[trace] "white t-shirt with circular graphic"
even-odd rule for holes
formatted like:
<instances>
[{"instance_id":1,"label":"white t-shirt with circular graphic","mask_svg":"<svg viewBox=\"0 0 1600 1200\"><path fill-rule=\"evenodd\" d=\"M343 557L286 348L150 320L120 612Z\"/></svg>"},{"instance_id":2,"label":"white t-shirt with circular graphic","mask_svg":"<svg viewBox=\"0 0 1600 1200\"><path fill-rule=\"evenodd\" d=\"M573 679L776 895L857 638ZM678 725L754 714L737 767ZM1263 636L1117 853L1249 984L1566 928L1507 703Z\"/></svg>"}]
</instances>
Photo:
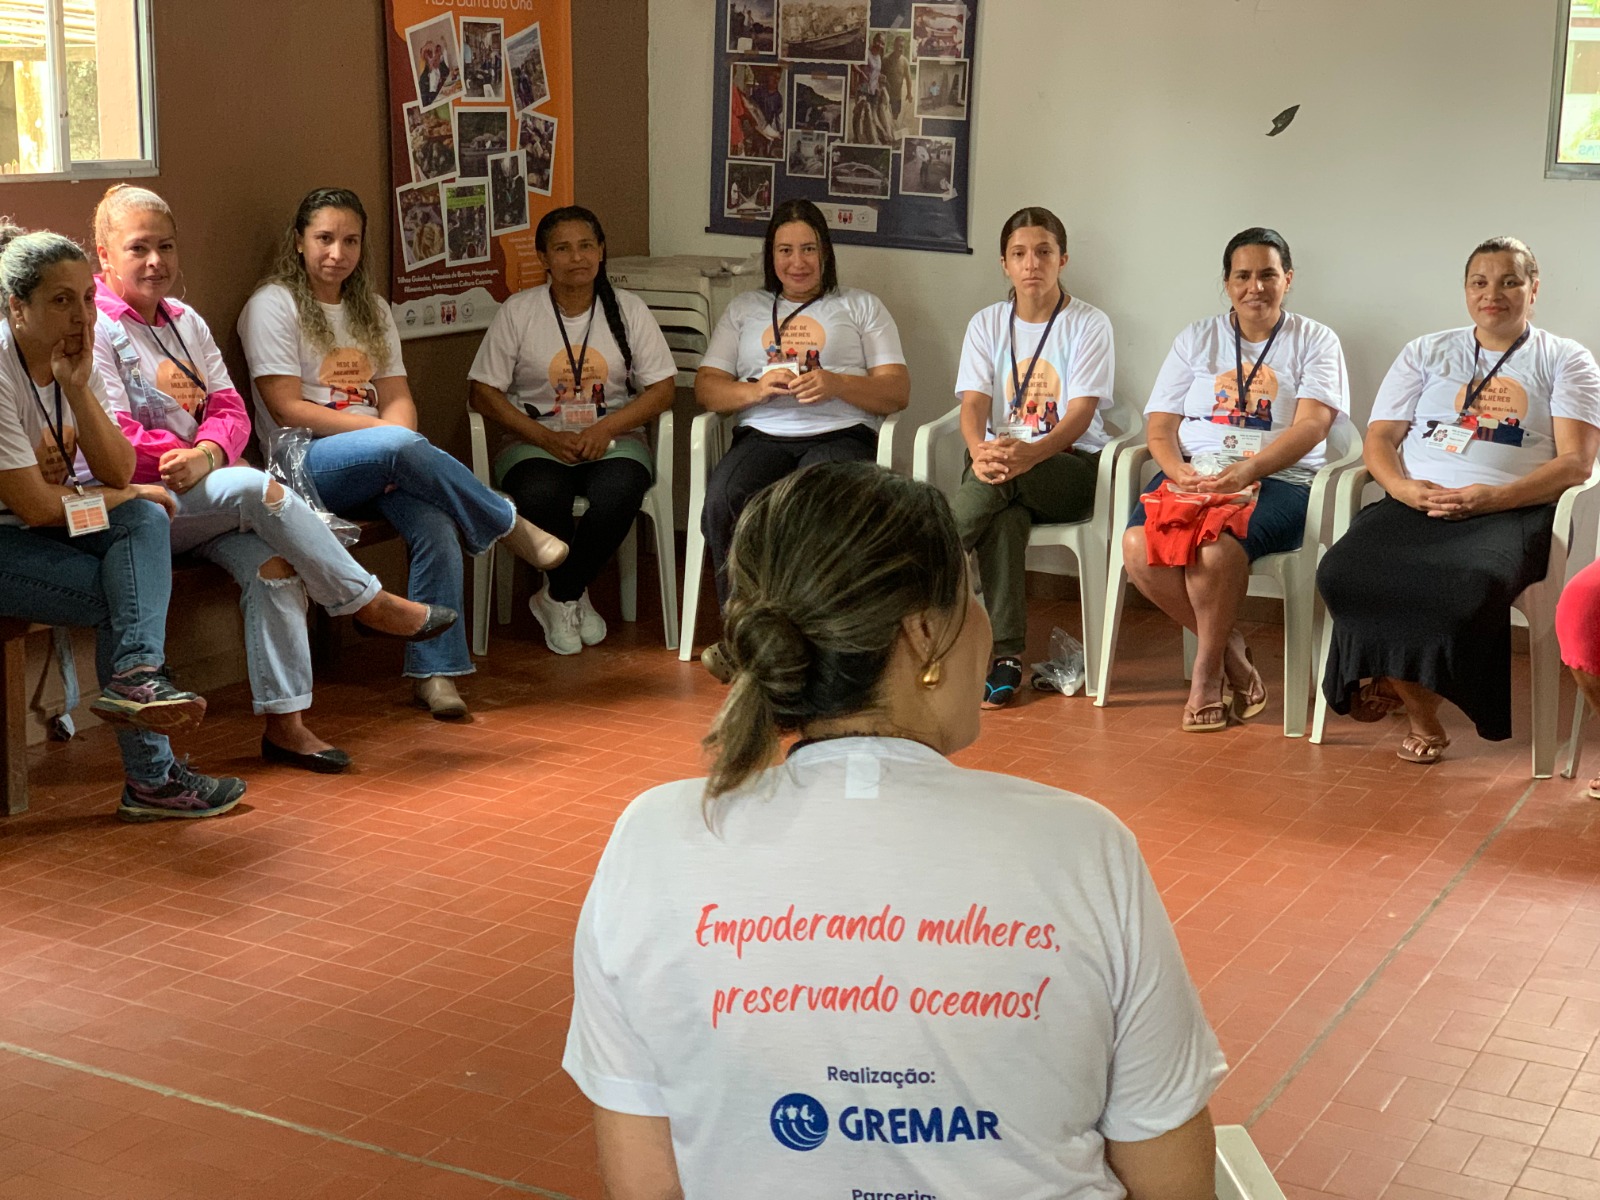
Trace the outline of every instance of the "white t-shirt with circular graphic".
<instances>
[{"instance_id":1,"label":"white t-shirt with circular graphic","mask_svg":"<svg viewBox=\"0 0 1600 1200\"><path fill-rule=\"evenodd\" d=\"M1299 399L1312 399L1336 410L1336 420L1348 419L1350 408L1348 375L1339 338L1330 328L1297 313L1288 313L1266 359L1255 374L1246 403L1240 405L1234 327L1229 313L1197 321L1179 333L1158 375L1145 410L1146 415L1163 412L1182 415L1178 440L1186 457L1209 452L1232 462L1241 457L1236 434L1240 431L1261 431L1263 448L1293 423ZM1326 461L1326 441L1318 443L1296 463L1273 477L1305 484ZM1266 348L1266 341L1241 343L1245 380Z\"/></svg>"},{"instance_id":2,"label":"white t-shirt with circular graphic","mask_svg":"<svg viewBox=\"0 0 1600 1200\"><path fill-rule=\"evenodd\" d=\"M572 369L546 284L514 294L500 307L483 338L468 377L505 393L512 403L543 424L561 428L560 403L573 397L590 403L596 382L602 386L603 398L597 416L629 404L630 374L598 300L591 313L562 317L574 361L580 357L581 386L575 389ZM631 383L639 391L676 374L676 365L667 342L647 305L633 293L619 290L615 292L632 356Z\"/></svg>"},{"instance_id":3,"label":"white t-shirt with circular graphic","mask_svg":"<svg viewBox=\"0 0 1600 1200\"><path fill-rule=\"evenodd\" d=\"M377 416L375 379L405 375L400 341L386 300L373 297L383 322L388 360L380 369L351 333L343 305L322 305L334 337L334 348L325 352L315 347L302 331L293 295L280 284L269 284L255 291L239 317L238 330L248 363L259 436L269 448L279 429L261 395L255 380L264 376L290 376L301 378L303 399L328 407Z\"/></svg>"},{"instance_id":4,"label":"white t-shirt with circular graphic","mask_svg":"<svg viewBox=\"0 0 1600 1200\"><path fill-rule=\"evenodd\" d=\"M1474 367L1475 335L1472 326L1430 334L1408 343L1390 368L1376 396L1370 421L1409 421L1411 427L1399 450L1408 476L1445 486L1502 485L1517 481L1555 457L1553 417L1575 419L1600 427L1600 369L1590 351L1575 341L1536 328L1487 384L1465 423L1474 435L1454 452L1428 440L1437 425L1458 423ZM1482 381L1502 355L1486 349L1477 355L1477 379Z\"/></svg>"},{"instance_id":5,"label":"white t-shirt with circular graphic","mask_svg":"<svg viewBox=\"0 0 1600 1200\"><path fill-rule=\"evenodd\" d=\"M62 395L60 439L66 451L65 459L52 431L56 421L56 388L53 381L42 386L35 384L23 369L16 352L14 335L9 322L0 318L0 471L38 467L47 484L66 487L70 475L75 472L79 483L88 486L96 482L78 446L78 433L71 404ZM88 388L103 407L107 403L104 384L97 371L91 370ZM0 503L0 524L17 525L24 522Z\"/></svg>"},{"instance_id":6,"label":"white t-shirt with circular graphic","mask_svg":"<svg viewBox=\"0 0 1600 1200\"><path fill-rule=\"evenodd\" d=\"M636 799L616 824L580 916L574 955L574 1006L563 1066L593 1103L617 1112L668 1117L684 1193L699 1197L914 1195L1042 1200L1117 1200L1126 1193L1104 1162L1104 1140L1143 1141L1174 1129L1201 1111L1226 1068L1133 835L1101 806L1027 780L959 768L918 742L851 737L804 747L729 800L711 832L702 813L703 780L667 784Z\"/></svg>"},{"instance_id":7,"label":"white t-shirt with circular graphic","mask_svg":"<svg viewBox=\"0 0 1600 1200\"><path fill-rule=\"evenodd\" d=\"M1073 296L1057 316L1045 346L1039 346L1049 322L1015 321L1016 341L1013 352L1010 301L993 304L972 316L965 334L955 393L978 392L993 398L988 433L1002 431L1015 437L1025 428L1029 440L1047 435L1064 416L1070 399L1095 396L1099 402L1086 432L1074 443L1075 448L1095 453L1109 440L1099 412L1113 406L1114 350L1111 322L1104 312ZM1016 397L1017 383L1027 380L1025 397ZM1012 352L1017 356L1015 378L1012 369ZM1037 351L1039 361L1028 376Z\"/></svg>"},{"instance_id":8,"label":"white t-shirt with circular graphic","mask_svg":"<svg viewBox=\"0 0 1600 1200\"><path fill-rule=\"evenodd\" d=\"M906 363L898 331L887 309L875 295L859 289L840 289L817 299L792 320L786 320L800 305L779 298L778 321L785 328L781 347L774 340L772 314L773 294L766 291L747 292L732 300L713 332L701 365L723 370L742 380L758 378L771 363L787 362L802 370L810 364L841 375L866 376L872 367ZM776 437L813 437L864 423L875 430L883 425L883 416L867 412L837 397L807 405L783 395L739 412L737 421Z\"/></svg>"}]
</instances>

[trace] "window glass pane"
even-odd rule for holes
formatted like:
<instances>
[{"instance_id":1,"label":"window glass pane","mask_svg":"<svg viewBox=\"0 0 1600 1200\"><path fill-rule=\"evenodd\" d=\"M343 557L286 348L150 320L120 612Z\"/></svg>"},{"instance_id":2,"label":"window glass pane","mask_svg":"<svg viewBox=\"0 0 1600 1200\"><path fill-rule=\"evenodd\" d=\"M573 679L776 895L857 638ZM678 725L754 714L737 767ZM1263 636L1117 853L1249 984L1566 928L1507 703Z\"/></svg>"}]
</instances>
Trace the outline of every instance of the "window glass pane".
<instances>
[{"instance_id":1,"label":"window glass pane","mask_svg":"<svg viewBox=\"0 0 1600 1200\"><path fill-rule=\"evenodd\" d=\"M71 136L71 157L73 161L142 159L144 155L140 95L141 69L137 0L66 0L65 10L68 63L68 89Z\"/></svg>"},{"instance_id":2,"label":"window glass pane","mask_svg":"<svg viewBox=\"0 0 1600 1200\"><path fill-rule=\"evenodd\" d=\"M1557 162L1564 164L1600 164L1600 0L1571 0L1562 106L1557 141Z\"/></svg>"},{"instance_id":3,"label":"window glass pane","mask_svg":"<svg viewBox=\"0 0 1600 1200\"><path fill-rule=\"evenodd\" d=\"M47 140L53 131L47 116L52 81L46 61L46 16L44 0L0 0L0 173L32 173L54 169Z\"/></svg>"}]
</instances>

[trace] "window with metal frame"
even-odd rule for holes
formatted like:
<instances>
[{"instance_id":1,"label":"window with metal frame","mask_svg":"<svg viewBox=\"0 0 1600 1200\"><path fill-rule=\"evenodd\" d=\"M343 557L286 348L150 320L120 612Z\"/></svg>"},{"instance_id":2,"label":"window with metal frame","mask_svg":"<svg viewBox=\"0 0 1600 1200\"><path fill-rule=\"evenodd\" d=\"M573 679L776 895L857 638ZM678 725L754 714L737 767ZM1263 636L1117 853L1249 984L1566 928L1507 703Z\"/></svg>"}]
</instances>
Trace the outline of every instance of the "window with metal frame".
<instances>
[{"instance_id":1,"label":"window with metal frame","mask_svg":"<svg viewBox=\"0 0 1600 1200\"><path fill-rule=\"evenodd\" d=\"M141 176L156 174L155 100L151 29L151 0L0 0L0 175L19 181Z\"/></svg>"}]
</instances>

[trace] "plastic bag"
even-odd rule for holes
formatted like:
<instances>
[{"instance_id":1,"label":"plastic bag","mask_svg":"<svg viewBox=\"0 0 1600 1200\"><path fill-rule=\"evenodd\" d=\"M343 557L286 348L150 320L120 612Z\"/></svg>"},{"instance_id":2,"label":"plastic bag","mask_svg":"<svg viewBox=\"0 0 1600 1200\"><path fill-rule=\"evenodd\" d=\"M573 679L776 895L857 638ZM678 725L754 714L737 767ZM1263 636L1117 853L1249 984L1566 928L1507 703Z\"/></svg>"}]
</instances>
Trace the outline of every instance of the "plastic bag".
<instances>
[{"instance_id":1,"label":"plastic bag","mask_svg":"<svg viewBox=\"0 0 1600 1200\"><path fill-rule=\"evenodd\" d=\"M299 496L328 527L344 547L352 546L359 540L361 531L358 525L327 510L321 500L306 464L306 456L314 437L308 429L297 427L280 430L273 440L267 472L281 484Z\"/></svg>"},{"instance_id":2,"label":"plastic bag","mask_svg":"<svg viewBox=\"0 0 1600 1200\"><path fill-rule=\"evenodd\" d=\"M1227 466L1230 460L1219 454L1208 452L1204 452L1193 457L1190 465L1197 474L1203 478L1208 478L1220 474Z\"/></svg>"},{"instance_id":3,"label":"plastic bag","mask_svg":"<svg viewBox=\"0 0 1600 1200\"><path fill-rule=\"evenodd\" d=\"M1086 672L1084 648L1077 639L1058 626L1052 630L1049 661L1033 664L1032 685L1036 690L1058 692L1066 696L1074 695L1084 685Z\"/></svg>"}]
</instances>

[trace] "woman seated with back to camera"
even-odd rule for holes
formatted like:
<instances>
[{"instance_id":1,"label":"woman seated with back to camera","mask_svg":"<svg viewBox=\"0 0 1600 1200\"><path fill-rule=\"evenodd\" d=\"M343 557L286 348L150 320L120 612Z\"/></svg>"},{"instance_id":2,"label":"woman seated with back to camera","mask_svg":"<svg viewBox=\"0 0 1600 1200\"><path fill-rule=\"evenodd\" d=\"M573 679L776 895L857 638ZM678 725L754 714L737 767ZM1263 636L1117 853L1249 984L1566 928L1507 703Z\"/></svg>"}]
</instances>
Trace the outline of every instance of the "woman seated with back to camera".
<instances>
[{"instance_id":1,"label":"woman seated with back to camera","mask_svg":"<svg viewBox=\"0 0 1600 1200\"><path fill-rule=\"evenodd\" d=\"M809 199L791 199L776 206L764 239L764 288L735 297L715 327L695 381L696 400L708 411L738 415L730 447L710 474L701 522L713 565L719 604L727 604L727 557L737 519L752 495L801 467L829 461L874 460L883 419L909 403L910 381L896 325L881 301L869 291L839 287L834 251L823 214ZM701 658L718 679L728 674L715 644Z\"/></svg>"},{"instance_id":2,"label":"woman seated with back to camera","mask_svg":"<svg viewBox=\"0 0 1600 1200\"><path fill-rule=\"evenodd\" d=\"M1164 520L1149 523L1144 500L1136 504L1123 539L1124 562L1131 582L1174 621L1197 635L1190 693L1180 722L1183 732L1206 733L1226 729L1230 718L1247 721L1265 710L1269 694L1237 624L1254 560L1301 547L1312 478L1326 460L1326 438L1333 424L1349 413L1348 377L1339 339L1330 328L1283 307L1294 276L1291 248L1277 231L1255 226L1232 237L1223 251L1223 278L1231 311L1199 320L1179 333L1158 375L1145 410L1147 445L1161 470L1147 490L1158 505L1172 492L1216 496L1214 517L1235 508L1212 541L1203 537L1213 529L1193 522L1193 501L1178 497L1191 520L1173 522L1177 546Z\"/></svg>"},{"instance_id":3,"label":"woman seated with back to camera","mask_svg":"<svg viewBox=\"0 0 1600 1200\"><path fill-rule=\"evenodd\" d=\"M574 956L575 1002L563 1066L594 1103L602 1176L613 1199L848 1195L868 1170L900 1191L964 1197L1210 1200L1215 1148L1207 1102L1226 1068L1133 835L1100 805L1023 779L955 767L947 757L975 741L992 630L970 587L959 535L936 489L862 463L828 463L796 472L750 501L731 547L724 647L734 676L706 744L715 757L710 777L657 787L634 801L617 823L580 916ZM829 1068L858 1063L909 1068L910 1082L875 1081ZM923 924L964 925L981 931L934 940L916 932ZM784 763L773 766L781 735L799 734ZM965 1142L949 1154L918 1142Z\"/></svg>"},{"instance_id":4,"label":"woman seated with back to camera","mask_svg":"<svg viewBox=\"0 0 1600 1200\"><path fill-rule=\"evenodd\" d=\"M94 231L102 273L97 277L95 357L109 412L136 451L135 483L164 485L177 499L171 534L171 553L193 552L225 568L240 586L249 676L255 712L266 717L260 752L265 760L333 774L350 766L349 754L321 740L306 726L303 715L311 706L313 675L306 615L308 595L334 616L352 614L362 629L417 641L440 635L457 619L454 611L411 602L383 591L377 578L354 560L319 516L298 496L240 459L250 435L250 420L207 324L195 310L169 298L181 274L175 219L167 203L153 191L116 184L95 209Z\"/></svg>"},{"instance_id":5,"label":"woman seated with back to camera","mask_svg":"<svg viewBox=\"0 0 1600 1200\"><path fill-rule=\"evenodd\" d=\"M540 570L556 565L566 556L566 545L519 516L510 500L481 484L466 466L417 432L418 412L407 381L400 343L387 301L373 291L365 260L366 213L357 194L345 189L317 189L303 198L284 236L276 266L245 306L237 325L251 375L262 441L271 454L281 429L304 428L312 438L304 463L322 501L334 512L346 516L382 515L398 530L409 552L408 596L417 602L461 611L464 586L462 547L475 556L498 542ZM441 636L407 645L403 673L414 680L414 700L439 720L461 719L469 713L452 680L473 672L464 623L456 622Z\"/></svg>"},{"instance_id":6,"label":"woman seated with back to camera","mask_svg":"<svg viewBox=\"0 0 1600 1200\"><path fill-rule=\"evenodd\" d=\"M1425 765L1439 761L1450 741L1438 714L1443 700L1460 707L1486 741L1511 737L1510 607L1516 596L1547 573L1556 501L1565 490L1588 479L1600 447L1600 368L1587 348L1530 324L1539 287L1539 265L1526 243L1503 236L1481 243L1468 258L1464 294L1471 325L1424 336L1408 344L1387 373L1375 400L1364 444L1365 465L1388 496L1360 512L1324 558L1316 577L1333 623L1331 652L1321 685L1330 708L1372 722L1404 707L1409 727L1396 753L1404 761Z\"/></svg>"},{"instance_id":7,"label":"woman seated with back to camera","mask_svg":"<svg viewBox=\"0 0 1600 1200\"><path fill-rule=\"evenodd\" d=\"M606 625L589 600L588 588L631 531L653 479L653 459L644 426L673 405L677 364L647 304L631 293L614 289L605 275L605 237L598 218L586 208L568 205L545 214L535 229L535 248L547 273L547 283L512 295L493 317L470 370L470 406L517 439L495 458L493 476L524 518L569 544L567 560L547 571L544 585L528 602L554 654L574 654L606 637ZM578 495L589 503L580 523L572 514Z\"/></svg>"}]
</instances>

